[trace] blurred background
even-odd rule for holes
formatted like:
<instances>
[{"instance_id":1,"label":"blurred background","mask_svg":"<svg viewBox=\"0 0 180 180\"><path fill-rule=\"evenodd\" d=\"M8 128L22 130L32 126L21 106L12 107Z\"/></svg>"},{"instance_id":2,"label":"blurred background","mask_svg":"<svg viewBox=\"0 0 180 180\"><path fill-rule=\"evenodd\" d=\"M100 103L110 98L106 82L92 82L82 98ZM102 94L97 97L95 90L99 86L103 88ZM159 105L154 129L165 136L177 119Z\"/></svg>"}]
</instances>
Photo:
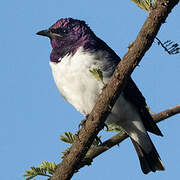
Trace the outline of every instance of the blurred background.
<instances>
[{"instance_id":1,"label":"blurred background","mask_svg":"<svg viewBox=\"0 0 180 180\"><path fill-rule=\"evenodd\" d=\"M67 131L75 133L83 116L78 112L60 96L54 82L49 65L49 57L51 50L50 44L48 39L36 35L36 32L47 28L56 22L59 18L66 17L72 17L86 21L95 33L109 45L121 58L127 52L129 44L134 41L143 23L148 15L129 0L127 1L98 1L94 0L88 1L79 0L75 1L56 0L46 1L40 0L22 1L24 0L13 1L7 0L2 2L0 7L1 27L0 33L1 38L0 45L1 54L0 67L0 80L1 84L0 103L0 117L1 121L0 130L0 157L1 161L0 166L1 171L0 175L0 179L4 180L15 179L25 179L22 174L32 166L38 166L43 160L60 162L61 152L67 148L67 145L60 141L59 137ZM180 175L179 163L180 143L179 138L180 114L159 123L159 126L163 133L164 137L151 136L161 156L166 168L166 172L151 173L145 176L141 171L137 156L133 147L128 139L122 143L95 159L92 166L84 168L74 175L73 180L85 180L95 179L99 180L118 179L135 180L133 179L160 180L177 179ZM180 84L179 80L180 72L180 55L168 55L155 41L152 47L146 54L140 64L135 70L132 76L140 89L146 98L148 104L153 112L159 112L180 103ZM179 22L180 12L178 5L168 17L167 22L162 27L158 35L162 42L169 39L180 43L180 26ZM101 133L107 139L111 133ZM41 177L36 179L44 179Z\"/></svg>"}]
</instances>

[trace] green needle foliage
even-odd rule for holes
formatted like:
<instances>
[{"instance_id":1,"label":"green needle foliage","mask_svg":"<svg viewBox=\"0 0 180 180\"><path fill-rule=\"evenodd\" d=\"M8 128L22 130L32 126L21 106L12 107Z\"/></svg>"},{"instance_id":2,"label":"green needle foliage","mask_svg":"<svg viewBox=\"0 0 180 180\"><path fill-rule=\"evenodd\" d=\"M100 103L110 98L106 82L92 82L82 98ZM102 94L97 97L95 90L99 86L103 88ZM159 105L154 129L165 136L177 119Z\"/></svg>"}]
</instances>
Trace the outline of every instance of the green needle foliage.
<instances>
[{"instance_id":1,"label":"green needle foliage","mask_svg":"<svg viewBox=\"0 0 180 180\"><path fill-rule=\"evenodd\" d=\"M103 79L103 75L101 70L97 68L93 68L95 69L91 69L89 70L91 74L95 77L95 80L96 78L98 82L99 81L103 83L104 85Z\"/></svg>"},{"instance_id":2,"label":"green needle foliage","mask_svg":"<svg viewBox=\"0 0 180 180\"><path fill-rule=\"evenodd\" d=\"M60 136L60 140L66 143L72 144L74 141L76 137L76 135L75 135L70 132L66 132L65 131L64 136ZM101 137L100 136L95 139L87 153L87 154L91 152L89 151L92 151L94 147L99 145L101 140L100 139ZM62 151L63 156L61 158L63 159L66 155L67 153L68 155L69 149L68 147L63 153Z\"/></svg>"},{"instance_id":3,"label":"green needle foliage","mask_svg":"<svg viewBox=\"0 0 180 180\"><path fill-rule=\"evenodd\" d=\"M42 176L51 177L55 170L57 166L57 164L53 162L42 161L42 165L41 163L40 167L34 167L34 166L32 167L28 170L27 170L25 175L23 176L27 178L25 179L28 180L32 179L37 176Z\"/></svg>"},{"instance_id":4,"label":"green needle foliage","mask_svg":"<svg viewBox=\"0 0 180 180\"><path fill-rule=\"evenodd\" d=\"M64 136L60 136L60 140L66 143L72 144L75 140L76 136L77 135L72 134L74 133L68 132L63 133L66 135ZM99 142L96 140L95 139L92 145L95 146L99 145ZM98 137L99 139L102 137Z\"/></svg>"},{"instance_id":5,"label":"green needle foliage","mask_svg":"<svg viewBox=\"0 0 180 180\"><path fill-rule=\"evenodd\" d=\"M65 132L65 134L64 132L65 136L60 136L60 140L66 143L68 143L72 144L73 143L75 139L75 135L70 132Z\"/></svg>"},{"instance_id":6,"label":"green needle foliage","mask_svg":"<svg viewBox=\"0 0 180 180\"><path fill-rule=\"evenodd\" d=\"M148 12L151 10L153 4L155 4L157 0L154 0L152 3L152 0L130 0L133 2L140 8Z\"/></svg>"}]
</instances>

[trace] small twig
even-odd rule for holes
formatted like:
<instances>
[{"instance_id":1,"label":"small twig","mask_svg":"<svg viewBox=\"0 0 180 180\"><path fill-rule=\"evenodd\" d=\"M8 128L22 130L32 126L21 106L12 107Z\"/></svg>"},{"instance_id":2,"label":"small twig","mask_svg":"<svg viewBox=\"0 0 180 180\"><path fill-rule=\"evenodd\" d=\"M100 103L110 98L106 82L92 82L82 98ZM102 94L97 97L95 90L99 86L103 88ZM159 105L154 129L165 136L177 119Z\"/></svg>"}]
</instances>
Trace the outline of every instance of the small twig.
<instances>
[{"instance_id":1,"label":"small twig","mask_svg":"<svg viewBox=\"0 0 180 180\"><path fill-rule=\"evenodd\" d=\"M157 121L157 123L162 121L166 119L179 113L180 113L180 105L177 105L173 107L159 113L153 115L153 118L156 123Z\"/></svg>"},{"instance_id":2,"label":"small twig","mask_svg":"<svg viewBox=\"0 0 180 180\"><path fill-rule=\"evenodd\" d=\"M172 55L173 54L178 54L180 49L179 46L179 44L177 43L172 42L174 41L168 40L166 42L162 43L160 39L156 37L155 38L158 42L158 46L160 44L168 54ZM168 47L169 46L171 47Z\"/></svg>"}]
</instances>

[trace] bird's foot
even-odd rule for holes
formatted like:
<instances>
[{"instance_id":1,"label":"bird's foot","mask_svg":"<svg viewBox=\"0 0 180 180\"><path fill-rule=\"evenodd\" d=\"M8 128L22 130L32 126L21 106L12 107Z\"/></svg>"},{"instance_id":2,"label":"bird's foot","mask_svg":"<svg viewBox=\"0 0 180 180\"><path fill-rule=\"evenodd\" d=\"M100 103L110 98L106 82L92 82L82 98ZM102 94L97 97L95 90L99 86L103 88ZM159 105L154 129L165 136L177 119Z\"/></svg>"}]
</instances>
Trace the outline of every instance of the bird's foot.
<instances>
[{"instance_id":1,"label":"bird's foot","mask_svg":"<svg viewBox=\"0 0 180 180\"><path fill-rule=\"evenodd\" d=\"M88 119L89 114L86 115L86 116L81 122L78 126L78 130L79 129L85 125L86 123L87 117Z\"/></svg>"}]
</instances>

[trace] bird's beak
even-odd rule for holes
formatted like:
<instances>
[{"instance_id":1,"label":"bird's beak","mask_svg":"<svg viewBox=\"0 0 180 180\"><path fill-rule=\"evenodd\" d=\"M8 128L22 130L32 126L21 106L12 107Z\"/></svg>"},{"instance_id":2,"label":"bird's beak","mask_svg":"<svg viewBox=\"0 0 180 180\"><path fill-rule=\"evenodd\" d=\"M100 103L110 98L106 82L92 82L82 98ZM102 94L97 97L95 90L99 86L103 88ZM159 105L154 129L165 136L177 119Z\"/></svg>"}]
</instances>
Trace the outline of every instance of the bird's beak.
<instances>
[{"instance_id":1,"label":"bird's beak","mask_svg":"<svg viewBox=\"0 0 180 180\"><path fill-rule=\"evenodd\" d=\"M38 35L49 37L51 37L51 33L50 30L43 30L36 33Z\"/></svg>"},{"instance_id":2,"label":"bird's beak","mask_svg":"<svg viewBox=\"0 0 180 180\"><path fill-rule=\"evenodd\" d=\"M55 33L53 33L49 30L43 30L36 33L38 35L45 36L51 38L56 36L61 37L62 37L62 35Z\"/></svg>"}]
</instances>

